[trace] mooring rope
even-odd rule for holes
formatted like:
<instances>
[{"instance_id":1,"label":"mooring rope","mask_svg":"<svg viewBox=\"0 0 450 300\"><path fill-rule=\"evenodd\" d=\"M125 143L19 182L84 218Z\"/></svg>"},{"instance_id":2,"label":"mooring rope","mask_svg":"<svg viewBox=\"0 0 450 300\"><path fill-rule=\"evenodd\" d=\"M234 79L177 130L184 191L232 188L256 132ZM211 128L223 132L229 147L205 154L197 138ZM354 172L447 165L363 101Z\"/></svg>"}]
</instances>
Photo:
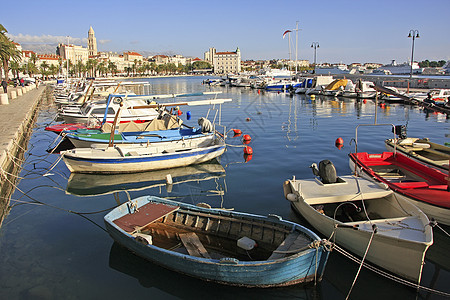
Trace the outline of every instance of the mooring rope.
<instances>
[{"instance_id":1,"label":"mooring rope","mask_svg":"<svg viewBox=\"0 0 450 300\"><path fill-rule=\"evenodd\" d=\"M371 245L373 238L377 231L377 229L376 225L372 225L372 233L367 246L365 252L363 256L357 272L354 279L346 298L346 300L348 299L356 282L357 278L358 278L362 267L366 257Z\"/></svg>"},{"instance_id":2,"label":"mooring rope","mask_svg":"<svg viewBox=\"0 0 450 300\"><path fill-rule=\"evenodd\" d=\"M376 273L377 274L395 282L402 284L406 286L418 289L435 294L446 297L450 297L450 293L448 293L430 288L411 282L405 279L399 277L377 268L364 262L363 261L362 265L367 269ZM348 252L342 248L335 244L334 245L334 249L344 256L357 263L361 264L361 260Z\"/></svg>"}]
</instances>

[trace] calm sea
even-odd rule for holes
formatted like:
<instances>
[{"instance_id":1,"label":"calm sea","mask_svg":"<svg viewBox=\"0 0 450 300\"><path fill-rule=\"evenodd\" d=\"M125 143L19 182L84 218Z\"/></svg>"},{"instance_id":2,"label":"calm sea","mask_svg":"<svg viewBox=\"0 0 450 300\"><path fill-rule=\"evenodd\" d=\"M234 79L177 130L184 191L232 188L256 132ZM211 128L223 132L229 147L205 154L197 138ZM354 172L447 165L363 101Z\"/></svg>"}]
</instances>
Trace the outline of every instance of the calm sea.
<instances>
[{"instance_id":1,"label":"calm sea","mask_svg":"<svg viewBox=\"0 0 450 300\"><path fill-rule=\"evenodd\" d=\"M166 172L154 172L123 176L70 176L70 172L56 154L50 155L46 152L57 136L43 130L52 121L56 112L50 101L43 107L30 142L17 190L12 197L12 208L0 231L0 299L266 299L345 299L355 276L358 266L335 251L330 255L323 281L317 285L270 289L245 289L228 287L207 283L172 272L139 258L116 244L104 229L103 216L118 204L127 201L126 190L132 198L150 194L190 203L206 202L212 206L265 215L272 214L310 226L291 210L290 204L283 198L282 183L294 175L298 178L310 178L312 174L309 165L327 158L335 164L338 174L350 174L347 155L354 150L356 125L374 123L385 124L406 125L408 135L414 137L427 137L438 143L450 142L449 120L445 115L425 112L420 108L394 104L383 107L376 106L373 100L362 101L316 97L315 101L304 95L290 95L248 89L224 87L210 87L202 84L203 77L142 79L149 82L151 94L199 92L212 90L223 92L218 98L232 98L233 102L224 104L220 113L209 112L208 119L219 117L228 130L236 128L251 136L252 159L246 162L243 155L242 138L229 133L228 149L218 164L206 164L199 167L171 170L175 185L167 187L164 180ZM355 284L350 299L440 299L434 295L410 289L363 269ZM435 229L434 244L427 253L422 285L450 293L450 261L448 257L450 238ZM380 152L384 150L384 140L393 136L389 126L358 128L358 151ZM183 120L190 125L197 125L197 119L208 113L208 107L181 107ZM333 145L338 137L344 138L344 147L340 150ZM187 110L192 115L192 120L186 120Z\"/></svg>"}]
</instances>

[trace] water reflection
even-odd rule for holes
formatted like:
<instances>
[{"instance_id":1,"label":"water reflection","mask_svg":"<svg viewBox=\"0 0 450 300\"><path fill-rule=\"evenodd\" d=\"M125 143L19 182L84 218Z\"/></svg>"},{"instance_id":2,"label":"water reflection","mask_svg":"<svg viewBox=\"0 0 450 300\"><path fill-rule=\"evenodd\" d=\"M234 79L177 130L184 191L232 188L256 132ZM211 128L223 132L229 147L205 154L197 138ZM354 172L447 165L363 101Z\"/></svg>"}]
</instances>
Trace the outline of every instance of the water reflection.
<instances>
[{"instance_id":1,"label":"water reflection","mask_svg":"<svg viewBox=\"0 0 450 300\"><path fill-rule=\"evenodd\" d=\"M116 193L122 191L138 191L158 187L165 187L169 194L172 190L173 185L190 182L197 182L225 177L225 170L221 164L216 161L184 167L147 172L124 174L84 174L72 173L68 180L66 191L69 194L80 196L93 196ZM167 184L167 176L171 177L173 184ZM215 194L224 194L218 191Z\"/></svg>"},{"instance_id":2,"label":"water reflection","mask_svg":"<svg viewBox=\"0 0 450 300\"><path fill-rule=\"evenodd\" d=\"M317 288L312 285L272 289L249 289L234 287L220 285L203 281L172 271L166 269L148 261L134 254L127 249L114 242L111 248L109 256L109 265L112 269L137 279L140 285L146 288L153 288L152 298L160 298L169 295L182 299L208 299L215 295L220 295L220 299L299 299L318 300L322 299L320 285Z\"/></svg>"}]
</instances>

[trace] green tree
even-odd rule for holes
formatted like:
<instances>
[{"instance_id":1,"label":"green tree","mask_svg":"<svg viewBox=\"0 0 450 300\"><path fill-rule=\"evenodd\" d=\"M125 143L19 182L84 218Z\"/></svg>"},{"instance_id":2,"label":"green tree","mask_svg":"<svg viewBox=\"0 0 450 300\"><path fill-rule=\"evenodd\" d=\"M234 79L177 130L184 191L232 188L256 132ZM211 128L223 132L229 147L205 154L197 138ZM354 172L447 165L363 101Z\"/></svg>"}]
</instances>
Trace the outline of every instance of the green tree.
<instances>
[{"instance_id":1,"label":"green tree","mask_svg":"<svg viewBox=\"0 0 450 300\"><path fill-rule=\"evenodd\" d=\"M22 54L17 48L15 44L6 36L7 31L4 26L0 23L0 61L1 63L0 68L0 79L3 79L2 72L3 69L5 77L5 80L8 81L9 65L12 61L18 62L21 60Z\"/></svg>"},{"instance_id":2,"label":"green tree","mask_svg":"<svg viewBox=\"0 0 450 300\"><path fill-rule=\"evenodd\" d=\"M211 68L211 64L207 62L203 61L197 61L193 63L192 64L193 69L209 69Z\"/></svg>"},{"instance_id":3,"label":"green tree","mask_svg":"<svg viewBox=\"0 0 450 300\"><path fill-rule=\"evenodd\" d=\"M45 61L41 63L40 68L40 73L42 74L43 78L47 78L48 75L47 70L49 67L48 63L46 63Z\"/></svg>"},{"instance_id":4,"label":"green tree","mask_svg":"<svg viewBox=\"0 0 450 300\"><path fill-rule=\"evenodd\" d=\"M115 75L116 74L118 69L116 64L114 62L110 61L108 63L107 69L110 73L111 72L112 75Z\"/></svg>"}]
</instances>

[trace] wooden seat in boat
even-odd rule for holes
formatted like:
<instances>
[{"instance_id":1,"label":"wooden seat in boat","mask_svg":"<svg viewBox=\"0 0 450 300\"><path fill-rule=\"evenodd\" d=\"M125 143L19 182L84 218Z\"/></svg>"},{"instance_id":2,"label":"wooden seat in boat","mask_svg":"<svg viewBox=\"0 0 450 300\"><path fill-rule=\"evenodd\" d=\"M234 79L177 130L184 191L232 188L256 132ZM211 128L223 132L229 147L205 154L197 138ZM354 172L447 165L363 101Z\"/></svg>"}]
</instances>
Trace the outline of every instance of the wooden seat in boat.
<instances>
[{"instance_id":1,"label":"wooden seat in boat","mask_svg":"<svg viewBox=\"0 0 450 300\"><path fill-rule=\"evenodd\" d=\"M280 259L286 256L289 254L295 253L295 250L299 250L304 248L308 246L310 244L310 240L295 230L294 232L290 233L285 239L278 247L278 248L274 250L268 260Z\"/></svg>"},{"instance_id":2,"label":"wooden seat in boat","mask_svg":"<svg viewBox=\"0 0 450 300\"><path fill-rule=\"evenodd\" d=\"M198 237L194 232L180 234L178 234L184 246L188 252L191 256L206 258L210 259L211 258L207 251L201 242Z\"/></svg>"}]
</instances>

